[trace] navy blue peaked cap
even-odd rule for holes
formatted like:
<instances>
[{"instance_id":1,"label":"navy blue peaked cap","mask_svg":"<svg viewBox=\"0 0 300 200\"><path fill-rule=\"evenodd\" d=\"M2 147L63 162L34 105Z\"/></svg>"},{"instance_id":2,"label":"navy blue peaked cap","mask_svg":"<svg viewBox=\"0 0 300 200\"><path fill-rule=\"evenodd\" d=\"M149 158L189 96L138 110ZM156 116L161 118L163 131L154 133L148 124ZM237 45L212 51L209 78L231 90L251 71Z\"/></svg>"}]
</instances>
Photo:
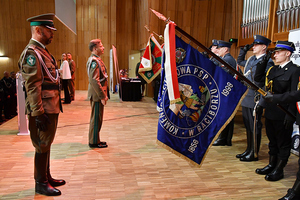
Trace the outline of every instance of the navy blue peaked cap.
<instances>
[{"instance_id":1,"label":"navy blue peaked cap","mask_svg":"<svg viewBox=\"0 0 300 200\"><path fill-rule=\"evenodd\" d=\"M257 44L263 44L267 46L271 43L271 40L263 36L259 35L254 35L254 42L252 43Z\"/></svg>"},{"instance_id":2,"label":"navy blue peaked cap","mask_svg":"<svg viewBox=\"0 0 300 200\"><path fill-rule=\"evenodd\" d=\"M232 43L221 40L218 40L217 44L218 42L218 48L222 47L226 47L230 48L232 44Z\"/></svg>"},{"instance_id":3,"label":"navy blue peaked cap","mask_svg":"<svg viewBox=\"0 0 300 200\"><path fill-rule=\"evenodd\" d=\"M276 51L283 50L287 50L292 52L292 54L295 50L295 46L293 42L285 41L278 41L277 40L276 45L274 50Z\"/></svg>"},{"instance_id":4,"label":"navy blue peaked cap","mask_svg":"<svg viewBox=\"0 0 300 200\"><path fill-rule=\"evenodd\" d=\"M218 40L214 39L212 41L212 46L218 46Z\"/></svg>"}]
</instances>

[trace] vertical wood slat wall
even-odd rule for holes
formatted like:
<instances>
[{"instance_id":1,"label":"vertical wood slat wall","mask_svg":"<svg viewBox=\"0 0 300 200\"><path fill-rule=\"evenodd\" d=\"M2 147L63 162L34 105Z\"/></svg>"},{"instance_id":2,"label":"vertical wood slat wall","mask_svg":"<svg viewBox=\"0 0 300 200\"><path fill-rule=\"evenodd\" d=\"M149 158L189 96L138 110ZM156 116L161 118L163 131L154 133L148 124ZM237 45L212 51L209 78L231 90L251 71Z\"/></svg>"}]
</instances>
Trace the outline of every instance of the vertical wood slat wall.
<instances>
[{"instance_id":1,"label":"vertical wood slat wall","mask_svg":"<svg viewBox=\"0 0 300 200\"><path fill-rule=\"evenodd\" d=\"M165 27L165 23L158 19L148 8L154 9L168 17L184 30L206 46L210 47L212 39L219 39L228 41L229 38L238 38L240 13L242 1L235 0L140 0L76 0L77 20L77 36L57 20L54 21L55 25L58 30L55 34L53 42L47 47L57 60L59 60L63 52L71 52L77 65L76 76L76 89L83 90L87 89L88 83L85 64L90 54L88 48L88 44L91 39L98 38L102 39L105 49L103 60L109 68L109 51L112 45L115 45L117 49L119 65L120 69L128 69L128 55L130 50L139 50L145 48L150 33L143 27L146 25L154 32L162 35ZM9 61L4 61L0 60L0 78L3 78L3 71L18 71L17 62L22 51L27 44L31 36L29 24L26 20L29 17L44 13L55 13L55 0L44 1L36 0L0 0L1 5L0 10L1 15L0 22L0 53L2 52L9 57ZM238 52L238 47L234 43L231 52L236 59ZM161 42L157 37L157 41Z\"/></svg>"}]
</instances>

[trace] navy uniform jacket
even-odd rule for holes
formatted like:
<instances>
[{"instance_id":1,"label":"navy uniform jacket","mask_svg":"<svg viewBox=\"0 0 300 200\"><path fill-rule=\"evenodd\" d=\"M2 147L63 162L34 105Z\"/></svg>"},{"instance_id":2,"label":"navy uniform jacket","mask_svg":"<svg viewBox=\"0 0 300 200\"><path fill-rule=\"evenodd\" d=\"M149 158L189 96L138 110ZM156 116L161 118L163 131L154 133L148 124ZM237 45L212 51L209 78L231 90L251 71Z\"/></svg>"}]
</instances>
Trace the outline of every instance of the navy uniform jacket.
<instances>
[{"instance_id":1,"label":"navy uniform jacket","mask_svg":"<svg viewBox=\"0 0 300 200\"><path fill-rule=\"evenodd\" d=\"M227 53L222 59L226 62L233 68L235 69L237 64L235 59L234 59L230 53Z\"/></svg>"},{"instance_id":2,"label":"navy uniform jacket","mask_svg":"<svg viewBox=\"0 0 300 200\"><path fill-rule=\"evenodd\" d=\"M235 69L237 64L236 65L236 60L232 57L230 53L228 53L223 57L224 58L220 57L233 68ZM230 72L225 66L223 67L223 64L219 62L214 58L211 58L211 60L214 64L219 66L222 67L226 72Z\"/></svg>"},{"instance_id":3,"label":"navy uniform jacket","mask_svg":"<svg viewBox=\"0 0 300 200\"><path fill-rule=\"evenodd\" d=\"M264 87L264 83L254 81L254 77L256 72L257 64L262 60L264 56L262 56L258 59L257 60L255 55L250 57L248 60L244 60L245 56L245 52L241 50L237 60L239 65L244 67L244 76L249 79L249 80L255 84L260 87ZM254 90L255 89L249 88L247 95L246 95L241 104L243 107L254 108L255 104L254 97L255 99L256 91ZM274 65L274 63L271 58L268 62L267 65L266 70L270 68L270 67Z\"/></svg>"},{"instance_id":4,"label":"navy uniform jacket","mask_svg":"<svg viewBox=\"0 0 300 200\"><path fill-rule=\"evenodd\" d=\"M282 68L277 65L270 68L267 74L262 73L262 70L258 70L255 78L258 80L265 75L267 79L266 82L271 84L267 88L267 90L275 94L282 94L288 92L293 92L297 91L299 80L300 72L300 68L291 61L287 65ZM276 102L266 103L265 117L272 120L282 120L286 119L290 121L294 121L294 119L284 113L280 108L276 106ZM296 103L280 103L280 105L290 112L296 116Z\"/></svg>"}]
</instances>

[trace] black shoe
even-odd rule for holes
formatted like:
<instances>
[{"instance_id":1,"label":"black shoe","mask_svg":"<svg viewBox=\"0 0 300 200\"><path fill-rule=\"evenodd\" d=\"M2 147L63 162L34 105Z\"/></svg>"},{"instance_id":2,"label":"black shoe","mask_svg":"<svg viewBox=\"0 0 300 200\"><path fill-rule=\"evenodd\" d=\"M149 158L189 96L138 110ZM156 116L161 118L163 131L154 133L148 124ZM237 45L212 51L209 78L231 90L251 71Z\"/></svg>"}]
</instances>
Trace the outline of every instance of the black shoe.
<instances>
[{"instance_id":1,"label":"black shoe","mask_svg":"<svg viewBox=\"0 0 300 200\"><path fill-rule=\"evenodd\" d=\"M240 154L238 154L237 153L236 158L241 158L250 153L249 152L249 151L246 150L246 151Z\"/></svg>"},{"instance_id":2,"label":"black shoe","mask_svg":"<svg viewBox=\"0 0 300 200\"><path fill-rule=\"evenodd\" d=\"M61 194L60 190L57 189L53 187L49 184L49 182L42 183L38 182L36 182L35 188L35 192L39 194L42 194L48 196L57 196L61 195Z\"/></svg>"},{"instance_id":3,"label":"black shoe","mask_svg":"<svg viewBox=\"0 0 300 200\"><path fill-rule=\"evenodd\" d=\"M279 160L276 166L273 171L265 176L265 180L270 181L277 181L283 178L284 176L284 167L286 166L287 162L287 160Z\"/></svg>"},{"instance_id":4,"label":"black shoe","mask_svg":"<svg viewBox=\"0 0 300 200\"><path fill-rule=\"evenodd\" d=\"M71 104L71 102L63 102L63 104Z\"/></svg>"},{"instance_id":5,"label":"black shoe","mask_svg":"<svg viewBox=\"0 0 300 200\"><path fill-rule=\"evenodd\" d=\"M54 187L61 186L66 184L65 180L61 179L58 179L48 178L48 181L50 185Z\"/></svg>"},{"instance_id":6,"label":"black shoe","mask_svg":"<svg viewBox=\"0 0 300 200\"><path fill-rule=\"evenodd\" d=\"M266 175L270 173L275 169L277 162L277 156L271 155L270 154L269 160L269 164L267 165L263 168L257 168L255 172L258 174L262 175Z\"/></svg>"},{"instance_id":7,"label":"black shoe","mask_svg":"<svg viewBox=\"0 0 300 200\"><path fill-rule=\"evenodd\" d=\"M240 161L249 162L254 161L258 161L258 157L255 157L253 151L252 153L250 152L249 154L245 155L245 156L240 158Z\"/></svg>"},{"instance_id":8,"label":"black shoe","mask_svg":"<svg viewBox=\"0 0 300 200\"><path fill-rule=\"evenodd\" d=\"M283 170L276 170L274 169L273 171L265 176L265 180L270 181L276 181L281 180L284 176Z\"/></svg>"},{"instance_id":9,"label":"black shoe","mask_svg":"<svg viewBox=\"0 0 300 200\"><path fill-rule=\"evenodd\" d=\"M287 194L283 197L278 200L299 200L300 199L300 195L297 195L293 189L288 189L288 190Z\"/></svg>"},{"instance_id":10,"label":"black shoe","mask_svg":"<svg viewBox=\"0 0 300 200\"><path fill-rule=\"evenodd\" d=\"M92 148L106 148L108 145L107 144L102 142L101 144L101 142L98 144L89 144L89 147Z\"/></svg>"},{"instance_id":11,"label":"black shoe","mask_svg":"<svg viewBox=\"0 0 300 200\"><path fill-rule=\"evenodd\" d=\"M266 175L270 173L274 170L275 166L272 166L269 164L263 168L257 168L255 172L258 174L262 175Z\"/></svg>"},{"instance_id":12,"label":"black shoe","mask_svg":"<svg viewBox=\"0 0 300 200\"><path fill-rule=\"evenodd\" d=\"M213 144L213 146L226 146L227 144L228 143L224 140L219 140L217 139Z\"/></svg>"}]
</instances>

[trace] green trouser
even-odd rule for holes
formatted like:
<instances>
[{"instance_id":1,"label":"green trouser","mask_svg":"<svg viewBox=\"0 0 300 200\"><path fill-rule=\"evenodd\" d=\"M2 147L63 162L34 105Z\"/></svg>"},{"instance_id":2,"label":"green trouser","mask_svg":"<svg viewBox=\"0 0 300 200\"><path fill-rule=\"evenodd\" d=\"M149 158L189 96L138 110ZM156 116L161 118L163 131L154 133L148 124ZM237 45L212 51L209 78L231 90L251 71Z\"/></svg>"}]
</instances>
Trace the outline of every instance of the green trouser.
<instances>
[{"instance_id":1,"label":"green trouser","mask_svg":"<svg viewBox=\"0 0 300 200\"><path fill-rule=\"evenodd\" d=\"M104 107L102 103L100 102L98 102L90 101L91 107L90 125L89 130L89 144L99 144L100 142L100 131L102 126L103 116Z\"/></svg>"},{"instance_id":2,"label":"green trouser","mask_svg":"<svg viewBox=\"0 0 300 200\"><path fill-rule=\"evenodd\" d=\"M32 143L35 148L37 153L45 153L49 151L50 151L51 145L54 139L57 127L58 119L58 115L60 114L47 114L48 117L50 122L52 123L48 124L47 125L47 130L45 131L41 131L36 127L35 118L30 115L28 115L30 135Z\"/></svg>"}]
</instances>

